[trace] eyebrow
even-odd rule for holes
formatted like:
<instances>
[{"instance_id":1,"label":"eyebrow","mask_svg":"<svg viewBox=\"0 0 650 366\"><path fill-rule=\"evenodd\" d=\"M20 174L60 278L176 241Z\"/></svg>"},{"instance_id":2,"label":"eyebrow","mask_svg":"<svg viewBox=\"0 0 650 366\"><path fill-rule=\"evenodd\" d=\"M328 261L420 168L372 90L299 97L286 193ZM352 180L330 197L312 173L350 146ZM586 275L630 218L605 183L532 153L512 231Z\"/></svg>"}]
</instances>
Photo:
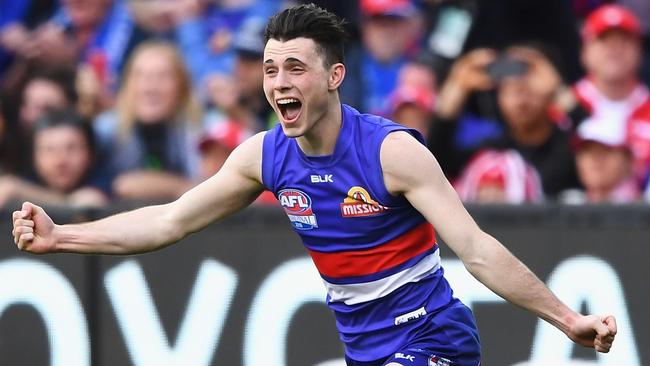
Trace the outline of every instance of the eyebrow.
<instances>
[{"instance_id":1,"label":"eyebrow","mask_svg":"<svg viewBox=\"0 0 650 366\"><path fill-rule=\"evenodd\" d=\"M306 64L300 60L300 59L292 57L288 58L287 58L284 63L286 64L291 63L298 63L304 65Z\"/></svg>"},{"instance_id":2,"label":"eyebrow","mask_svg":"<svg viewBox=\"0 0 650 366\"><path fill-rule=\"evenodd\" d=\"M298 63L302 65L306 65L304 62L297 58L293 57L288 57L284 62L284 64ZM271 59L267 59L264 63L266 65L273 64L275 60Z\"/></svg>"}]
</instances>

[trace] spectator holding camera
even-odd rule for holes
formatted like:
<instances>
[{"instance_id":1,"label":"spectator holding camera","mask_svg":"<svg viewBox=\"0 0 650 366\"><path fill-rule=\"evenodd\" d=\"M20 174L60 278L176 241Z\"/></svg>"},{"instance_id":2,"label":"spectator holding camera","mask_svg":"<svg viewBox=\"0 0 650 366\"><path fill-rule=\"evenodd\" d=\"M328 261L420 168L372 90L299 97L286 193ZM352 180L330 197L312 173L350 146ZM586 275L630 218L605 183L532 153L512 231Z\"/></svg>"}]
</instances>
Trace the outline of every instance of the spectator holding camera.
<instances>
[{"instance_id":1,"label":"spectator holding camera","mask_svg":"<svg viewBox=\"0 0 650 366\"><path fill-rule=\"evenodd\" d=\"M551 112L555 96L561 81L557 72L547 57L536 48L524 46L509 47L501 56L493 50L485 49L474 50L461 58L453 65L449 76L439 92L436 114L429 141L430 150L437 156L448 177L456 177L475 152L487 147L503 149L510 148L519 152L539 173L546 196L554 197L563 190L578 185L574 159L570 145L570 134L559 126ZM487 98L482 103L490 105L489 93L492 89L496 91L497 114L503 119L503 128L500 124L481 121L477 128L467 129L466 120L477 121L477 117L468 116L465 110L470 96L475 93ZM476 142L469 146L460 146L459 135L468 131Z\"/></svg>"},{"instance_id":2,"label":"spectator holding camera","mask_svg":"<svg viewBox=\"0 0 650 366\"><path fill-rule=\"evenodd\" d=\"M104 206L108 201L107 197L94 177L94 139L91 125L75 113L68 110L56 110L47 112L35 121L33 131L33 163L36 175L36 181L32 182L12 175L0 175L0 207L10 200L32 200L43 204L58 205L87 206Z\"/></svg>"}]
</instances>

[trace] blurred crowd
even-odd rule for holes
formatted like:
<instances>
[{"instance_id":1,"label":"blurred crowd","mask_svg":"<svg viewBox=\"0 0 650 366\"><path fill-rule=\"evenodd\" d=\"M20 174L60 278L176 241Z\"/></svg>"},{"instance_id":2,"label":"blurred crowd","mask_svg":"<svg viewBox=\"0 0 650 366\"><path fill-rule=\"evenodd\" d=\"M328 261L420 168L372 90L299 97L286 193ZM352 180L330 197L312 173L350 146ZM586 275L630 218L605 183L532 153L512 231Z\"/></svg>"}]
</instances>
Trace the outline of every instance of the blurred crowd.
<instances>
[{"instance_id":1,"label":"blurred crowd","mask_svg":"<svg viewBox=\"0 0 650 366\"><path fill-rule=\"evenodd\" d=\"M342 101L364 112L379 114L420 131L464 202L515 203L554 201L573 204L606 202L617 203L650 202L650 2L646 0L369 0L347 1L311 1L346 18L349 36L346 58L347 76L340 90ZM29 199L39 203L98 207L116 200L171 200L218 171L232 150L250 135L273 126L277 120L262 91L263 30L269 15L302 1L239 0L0 0L0 206L11 200ZM274 198L265 193L257 203L273 204Z\"/></svg>"}]
</instances>

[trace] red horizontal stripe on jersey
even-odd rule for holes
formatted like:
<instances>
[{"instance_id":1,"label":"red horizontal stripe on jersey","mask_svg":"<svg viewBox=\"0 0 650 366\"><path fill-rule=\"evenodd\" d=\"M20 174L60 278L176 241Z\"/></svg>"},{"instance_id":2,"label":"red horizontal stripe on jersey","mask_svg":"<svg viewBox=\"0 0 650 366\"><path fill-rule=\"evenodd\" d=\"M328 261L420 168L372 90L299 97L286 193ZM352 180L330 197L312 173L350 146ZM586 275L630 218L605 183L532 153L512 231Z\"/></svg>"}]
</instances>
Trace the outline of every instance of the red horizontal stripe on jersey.
<instances>
[{"instance_id":1,"label":"red horizontal stripe on jersey","mask_svg":"<svg viewBox=\"0 0 650 366\"><path fill-rule=\"evenodd\" d=\"M372 248L362 250L333 252L329 253L309 250L311 256L320 273L328 277L339 278L369 275L394 267L426 251L435 245L435 232L431 224L425 222L410 230L406 233L383 244Z\"/></svg>"}]
</instances>

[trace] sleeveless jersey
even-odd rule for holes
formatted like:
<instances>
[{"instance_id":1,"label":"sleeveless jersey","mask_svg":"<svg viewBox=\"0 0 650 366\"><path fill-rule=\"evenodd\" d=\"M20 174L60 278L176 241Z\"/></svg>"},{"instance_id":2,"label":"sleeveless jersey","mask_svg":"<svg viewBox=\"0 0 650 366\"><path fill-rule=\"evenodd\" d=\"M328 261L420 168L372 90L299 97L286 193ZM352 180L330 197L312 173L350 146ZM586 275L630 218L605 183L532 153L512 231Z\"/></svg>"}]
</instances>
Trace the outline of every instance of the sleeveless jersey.
<instances>
[{"instance_id":1,"label":"sleeveless jersey","mask_svg":"<svg viewBox=\"0 0 650 366\"><path fill-rule=\"evenodd\" d=\"M327 290L327 304L334 313L339 332L349 357L359 361L369 361L384 357L414 336L419 323L430 314L448 305L452 299L452 291L444 278L433 228L419 212L402 196L393 196L385 188L380 160L380 148L385 137L393 131L407 131L423 143L423 138L418 132L377 116L361 114L350 106L342 105L342 124L333 154L326 156L308 156L303 153L295 139L286 137L279 124L265 134L263 146L262 179L266 188L275 194L318 269Z\"/></svg>"}]
</instances>

